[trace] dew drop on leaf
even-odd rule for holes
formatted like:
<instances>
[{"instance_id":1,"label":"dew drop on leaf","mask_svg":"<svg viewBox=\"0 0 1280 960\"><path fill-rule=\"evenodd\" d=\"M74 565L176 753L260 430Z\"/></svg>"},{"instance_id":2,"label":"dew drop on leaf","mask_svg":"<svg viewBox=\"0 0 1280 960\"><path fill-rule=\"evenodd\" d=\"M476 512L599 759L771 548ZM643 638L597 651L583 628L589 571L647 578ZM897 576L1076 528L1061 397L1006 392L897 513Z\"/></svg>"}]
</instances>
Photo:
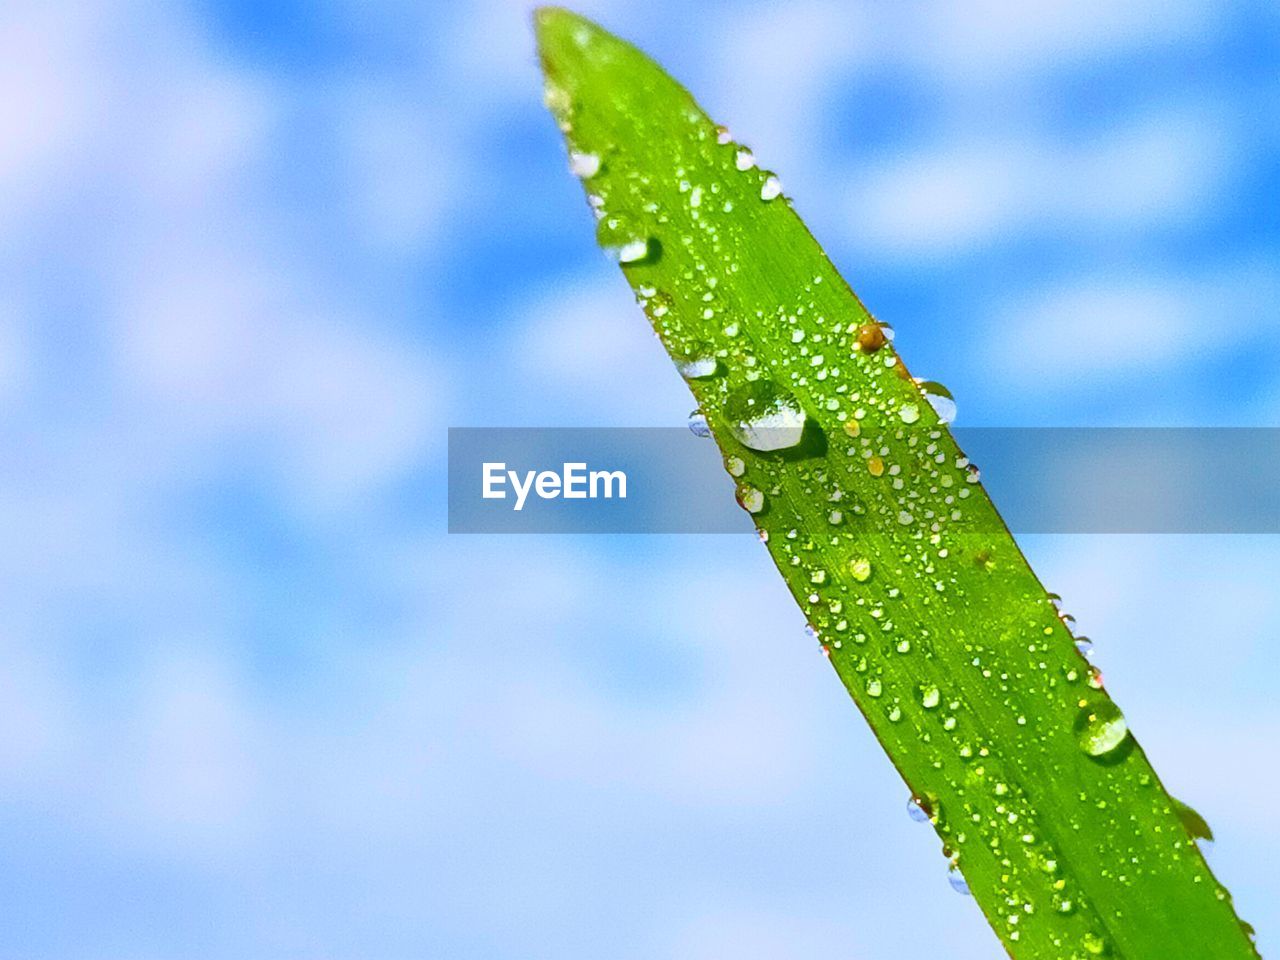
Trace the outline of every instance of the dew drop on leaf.
<instances>
[{"instance_id":1,"label":"dew drop on leaf","mask_svg":"<svg viewBox=\"0 0 1280 960\"><path fill-rule=\"evenodd\" d=\"M677 365L679 372L684 378L689 380L710 378L718 372L719 368L718 360L710 350L703 345L695 345Z\"/></svg>"},{"instance_id":2,"label":"dew drop on leaf","mask_svg":"<svg viewBox=\"0 0 1280 960\"><path fill-rule=\"evenodd\" d=\"M646 238L639 238L627 242L616 248L618 262L623 263L632 263L645 259L650 253L650 241Z\"/></svg>"},{"instance_id":3,"label":"dew drop on leaf","mask_svg":"<svg viewBox=\"0 0 1280 960\"><path fill-rule=\"evenodd\" d=\"M1110 700L1103 700L1082 707L1075 723L1076 736L1081 749L1091 756L1099 757L1107 755L1114 750L1124 741L1128 734L1127 722L1119 708Z\"/></svg>"},{"instance_id":4,"label":"dew drop on leaf","mask_svg":"<svg viewBox=\"0 0 1280 960\"><path fill-rule=\"evenodd\" d=\"M690 430L696 437L703 438L707 438L711 436L711 431L706 417L700 409L696 409L689 414L688 421L688 426Z\"/></svg>"},{"instance_id":5,"label":"dew drop on leaf","mask_svg":"<svg viewBox=\"0 0 1280 960\"><path fill-rule=\"evenodd\" d=\"M921 381L919 386L926 400L934 410L941 422L948 424L954 422L957 411L956 403L950 391L940 383L933 381Z\"/></svg>"},{"instance_id":6,"label":"dew drop on leaf","mask_svg":"<svg viewBox=\"0 0 1280 960\"><path fill-rule=\"evenodd\" d=\"M776 176L768 176L761 187L760 194L762 200L769 201L779 196L782 192L782 185Z\"/></svg>"},{"instance_id":7,"label":"dew drop on leaf","mask_svg":"<svg viewBox=\"0 0 1280 960\"><path fill-rule=\"evenodd\" d=\"M907 812L912 821L919 823L929 822L930 818L930 814L921 798L913 796L909 798L907 805Z\"/></svg>"},{"instance_id":8,"label":"dew drop on leaf","mask_svg":"<svg viewBox=\"0 0 1280 960\"><path fill-rule=\"evenodd\" d=\"M587 179L596 175L600 168L600 159L597 155L590 153L580 153L575 151L569 153L569 170L576 176L582 179Z\"/></svg>"},{"instance_id":9,"label":"dew drop on leaf","mask_svg":"<svg viewBox=\"0 0 1280 960\"><path fill-rule=\"evenodd\" d=\"M751 514L757 514L763 511L765 504L765 497L762 491L754 487L743 485L737 490L737 498L740 505Z\"/></svg>"},{"instance_id":10,"label":"dew drop on leaf","mask_svg":"<svg viewBox=\"0 0 1280 960\"><path fill-rule=\"evenodd\" d=\"M806 414L792 395L776 387L771 381L759 380L749 383L730 394L725 406L730 432L741 443L750 449L765 452L788 449L800 443L807 420Z\"/></svg>"}]
</instances>

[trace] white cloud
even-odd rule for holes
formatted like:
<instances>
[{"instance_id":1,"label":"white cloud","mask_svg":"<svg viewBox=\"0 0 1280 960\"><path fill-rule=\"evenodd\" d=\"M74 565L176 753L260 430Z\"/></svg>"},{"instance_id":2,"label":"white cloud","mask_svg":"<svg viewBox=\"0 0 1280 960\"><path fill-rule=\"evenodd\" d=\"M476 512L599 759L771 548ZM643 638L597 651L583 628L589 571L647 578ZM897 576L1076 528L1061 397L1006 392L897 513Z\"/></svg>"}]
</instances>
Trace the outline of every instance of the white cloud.
<instances>
[{"instance_id":1,"label":"white cloud","mask_svg":"<svg viewBox=\"0 0 1280 960\"><path fill-rule=\"evenodd\" d=\"M969 133L908 153L888 157L875 166L850 172L846 216L855 243L870 256L917 261L928 256L944 257L1027 231L1131 231L1187 221L1211 207L1232 167L1222 120L1206 107L1155 112L1081 142L1061 143L1024 134L1016 138Z\"/></svg>"},{"instance_id":2,"label":"white cloud","mask_svg":"<svg viewBox=\"0 0 1280 960\"><path fill-rule=\"evenodd\" d=\"M647 317L636 303L623 276L601 259L601 277L572 283L563 281L511 310L516 331L510 364L528 379L515 389L539 395L544 409L559 407L571 415L576 425L659 426L681 425L694 403L661 344L657 342Z\"/></svg>"},{"instance_id":3,"label":"white cloud","mask_svg":"<svg viewBox=\"0 0 1280 960\"><path fill-rule=\"evenodd\" d=\"M1222 15L1221 6L1205 0L1135 0L1120 4L1099 0L978 0L969 3L927 2L909 4L907 15L896 18L905 35L899 41L912 47L919 69L940 69L961 82L992 76L1008 79L1011 74L1038 69L1057 69L1170 42L1204 41Z\"/></svg>"},{"instance_id":4,"label":"white cloud","mask_svg":"<svg viewBox=\"0 0 1280 960\"><path fill-rule=\"evenodd\" d=\"M1043 391L1091 382L1156 373L1171 365L1214 349L1221 334L1229 331L1232 343L1244 345L1275 334L1271 320L1280 302L1280 285L1268 264L1245 262L1206 270L1199 275L1104 275L1069 280L1048 288L1032 289L991 309L991 336L977 343L983 362L993 364L1010 383Z\"/></svg>"}]
</instances>

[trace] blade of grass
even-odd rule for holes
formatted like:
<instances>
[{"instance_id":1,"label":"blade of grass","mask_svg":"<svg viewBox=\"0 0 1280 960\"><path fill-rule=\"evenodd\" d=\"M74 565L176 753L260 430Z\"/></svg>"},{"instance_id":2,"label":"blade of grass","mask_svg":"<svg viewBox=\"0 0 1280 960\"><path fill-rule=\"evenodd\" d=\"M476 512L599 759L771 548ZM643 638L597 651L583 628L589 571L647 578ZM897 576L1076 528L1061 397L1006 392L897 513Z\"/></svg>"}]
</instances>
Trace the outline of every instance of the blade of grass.
<instances>
[{"instance_id":1,"label":"blade of grass","mask_svg":"<svg viewBox=\"0 0 1280 960\"><path fill-rule=\"evenodd\" d=\"M953 869L958 869L1006 950L1014 957L1236 958L1257 956L1248 933L1204 862L1180 805L1166 792L1046 591L1032 572L939 416L946 397L935 387L931 395L910 377L883 328L868 314L788 204L776 179L708 119L689 94L640 51L569 11L545 7L535 16L548 104L568 141L571 169L584 180L601 244L614 252L660 338L685 376L774 560L838 674L935 828Z\"/></svg>"}]
</instances>

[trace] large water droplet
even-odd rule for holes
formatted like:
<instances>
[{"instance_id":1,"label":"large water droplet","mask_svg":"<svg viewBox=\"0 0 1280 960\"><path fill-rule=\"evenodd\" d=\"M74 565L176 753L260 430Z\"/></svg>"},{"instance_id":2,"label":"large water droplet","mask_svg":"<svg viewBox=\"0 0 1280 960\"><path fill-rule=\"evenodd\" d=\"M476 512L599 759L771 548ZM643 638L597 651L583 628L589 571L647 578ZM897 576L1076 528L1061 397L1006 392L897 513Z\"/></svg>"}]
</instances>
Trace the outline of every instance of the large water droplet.
<instances>
[{"instance_id":1,"label":"large water droplet","mask_svg":"<svg viewBox=\"0 0 1280 960\"><path fill-rule=\"evenodd\" d=\"M1114 750L1124 741L1128 734L1127 722L1119 708L1110 700L1103 700L1082 707L1075 723L1075 731L1079 745L1088 755L1097 757L1104 756Z\"/></svg>"},{"instance_id":2,"label":"large water droplet","mask_svg":"<svg viewBox=\"0 0 1280 960\"><path fill-rule=\"evenodd\" d=\"M808 417L793 396L767 380L756 380L730 394L725 407L731 433L743 445L754 450L765 452L787 449L800 443Z\"/></svg>"},{"instance_id":3,"label":"large water droplet","mask_svg":"<svg viewBox=\"0 0 1280 960\"><path fill-rule=\"evenodd\" d=\"M1107 949L1107 945L1105 939L1099 934L1092 932L1086 932L1082 939L1082 944L1085 951L1091 955L1101 955L1105 953Z\"/></svg>"},{"instance_id":4,"label":"large water droplet","mask_svg":"<svg viewBox=\"0 0 1280 960\"><path fill-rule=\"evenodd\" d=\"M755 166L755 159L750 149L742 148L735 153L735 166L740 171L745 171Z\"/></svg>"},{"instance_id":5,"label":"large water droplet","mask_svg":"<svg viewBox=\"0 0 1280 960\"><path fill-rule=\"evenodd\" d=\"M779 196L782 192L782 186L779 180L776 176L768 176L761 187L760 195L762 200L769 201Z\"/></svg>"}]
</instances>

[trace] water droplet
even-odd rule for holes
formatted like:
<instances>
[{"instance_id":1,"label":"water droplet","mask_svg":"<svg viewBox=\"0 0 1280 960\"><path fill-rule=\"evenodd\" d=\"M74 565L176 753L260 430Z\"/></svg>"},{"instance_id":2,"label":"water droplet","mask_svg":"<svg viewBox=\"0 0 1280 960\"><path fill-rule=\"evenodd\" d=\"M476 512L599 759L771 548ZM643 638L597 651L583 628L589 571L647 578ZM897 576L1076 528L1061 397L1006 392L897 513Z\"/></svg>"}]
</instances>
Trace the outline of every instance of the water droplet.
<instances>
[{"instance_id":1,"label":"water droplet","mask_svg":"<svg viewBox=\"0 0 1280 960\"><path fill-rule=\"evenodd\" d=\"M937 707L940 701L940 692L937 686L930 684L922 693L922 706L927 709L932 709Z\"/></svg>"},{"instance_id":2,"label":"water droplet","mask_svg":"<svg viewBox=\"0 0 1280 960\"><path fill-rule=\"evenodd\" d=\"M844 432L850 437L857 438L861 432L860 422L856 419L850 419L844 423L843 428Z\"/></svg>"},{"instance_id":3,"label":"water droplet","mask_svg":"<svg viewBox=\"0 0 1280 960\"><path fill-rule=\"evenodd\" d=\"M948 874L948 882L952 889L961 894L967 896L972 894L967 882L957 866L953 864L949 867Z\"/></svg>"},{"instance_id":4,"label":"water droplet","mask_svg":"<svg viewBox=\"0 0 1280 960\"><path fill-rule=\"evenodd\" d=\"M731 432L738 441L750 449L765 452L787 449L800 443L808 417L793 396L767 380L756 380L730 394L725 406Z\"/></svg>"},{"instance_id":5,"label":"water droplet","mask_svg":"<svg viewBox=\"0 0 1280 960\"><path fill-rule=\"evenodd\" d=\"M649 240L645 238L630 241L617 248L617 258L620 263L630 263L642 260L649 255Z\"/></svg>"},{"instance_id":6,"label":"water droplet","mask_svg":"<svg viewBox=\"0 0 1280 960\"><path fill-rule=\"evenodd\" d=\"M882 458L878 456L872 456L867 463L868 471L873 477L878 477L883 475L885 468L884 463Z\"/></svg>"},{"instance_id":7,"label":"water droplet","mask_svg":"<svg viewBox=\"0 0 1280 960\"><path fill-rule=\"evenodd\" d=\"M748 485L743 485L738 488L737 497L739 504L751 514L759 514L765 507L765 497L762 491Z\"/></svg>"},{"instance_id":8,"label":"water droplet","mask_svg":"<svg viewBox=\"0 0 1280 960\"><path fill-rule=\"evenodd\" d=\"M762 185L760 193L761 199L765 201L769 201L779 196L782 192L782 185L776 176L768 176Z\"/></svg>"},{"instance_id":9,"label":"water droplet","mask_svg":"<svg viewBox=\"0 0 1280 960\"><path fill-rule=\"evenodd\" d=\"M915 423L919 420L920 414L918 405L913 403L907 403L902 406L899 411L900 419L907 424Z\"/></svg>"},{"instance_id":10,"label":"water droplet","mask_svg":"<svg viewBox=\"0 0 1280 960\"><path fill-rule=\"evenodd\" d=\"M1101 700L1093 704L1083 706L1075 722L1075 731L1079 745L1089 756L1104 756L1114 750L1124 741L1128 734L1127 722L1119 708L1111 700Z\"/></svg>"},{"instance_id":11,"label":"water droplet","mask_svg":"<svg viewBox=\"0 0 1280 960\"><path fill-rule=\"evenodd\" d=\"M732 135L730 129L722 125L716 128L717 132L717 143L721 145L728 145L732 140Z\"/></svg>"},{"instance_id":12,"label":"water droplet","mask_svg":"<svg viewBox=\"0 0 1280 960\"><path fill-rule=\"evenodd\" d=\"M632 263L646 258L651 252L651 244L649 239L639 235L638 231L617 217L607 216L600 220L597 226L596 239L601 248L613 256L621 263Z\"/></svg>"},{"instance_id":13,"label":"water droplet","mask_svg":"<svg viewBox=\"0 0 1280 960\"><path fill-rule=\"evenodd\" d=\"M695 344L687 353L685 357L677 363L678 370L685 379L702 379L712 377L719 371L719 361L705 344Z\"/></svg>"},{"instance_id":14,"label":"water droplet","mask_svg":"<svg viewBox=\"0 0 1280 960\"><path fill-rule=\"evenodd\" d=\"M858 582L865 582L870 578L872 571L872 565L870 559L861 557L851 559L848 563L848 569L851 576Z\"/></svg>"},{"instance_id":15,"label":"water droplet","mask_svg":"<svg viewBox=\"0 0 1280 960\"><path fill-rule=\"evenodd\" d=\"M696 436L700 438L707 438L711 436L711 431L706 417L700 409L696 409L690 413L688 420L688 426L691 432Z\"/></svg>"},{"instance_id":16,"label":"water droplet","mask_svg":"<svg viewBox=\"0 0 1280 960\"><path fill-rule=\"evenodd\" d=\"M934 410L940 420L947 425L955 421L957 407L953 397L949 390L940 383L933 381L923 381L918 384L926 400Z\"/></svg>"},{"instance_id":17,"label":"water droplet","mask_svg":"<svg viewBox=\"0 0 1280 960\"><path fill-rule=\"evenodd\" d=\"M1086 637L1080 637L1075 640L1076 649L1084 656L1088 656L1092 652L1094 645L1092 641Z\"/></svg>"},{"instance_id":18,"label":"water droplet","mask_svg":"<svg viewBox=\"0 0 1280 960\"><path fill-rule=\"evenodd\" d=\"M745 171L755 166L755 157L749 149L743 148L738 150L735 156L735 165L738 171Z\"/></svg>"},{"instance_id":19,"label":"water droplet","mask_svg":"<svg viewBox=\"0 0 1280 960\"><path fill-rule=\"evenodd\" d=\"M1092 955L1103 955L1106 951L1107 947L1105 939L1099 934L1092 932L1086 932L1082 939L1082 944L1085 951Z\"/></svg>"},{"instance_id":20,"label":"water droplet","mask_svg":"<svg viewBox=\"0 0 1280 960\"><path fill-rule=\"evenodd\" d=\"M929 822L931 816L926 803L919 796L913 796L909 798L907 805L907 812L912 821L919 823Z\"/></svg>"},{"instance_id":21,"label":"water droplet","mask_svg":"<svg viewBox=\"0 0 1280 960\"><path fill-rule=\"evenodd\" d=\"M582 179L587 179L596 175L600 168L600 159L597 155L590 153L582 153L571 151L569 155L569 169L576 176Z\"/></svg>"},{"instance_id":22,"label":"water droplet","mask_svg":"<svg viewBox=\"0 0 1280 960\"><path fill-rule=\"evenodd\" d=\"M740 458L735 456L731 456L726 459L726 467L731 476L738 477L742 476L746 468L744 461Z\"/></svg>"},{"instance_id":23,"label":"water droplet","mask_svg":"<svg viewBox=\"0 0 1280 960\"><path fill-rule=\"evenodd\" d=\"M877 678L871 678L866 685L866 690L868 695L873 698L877 698L881 696L882 692L882 682Z\"/></svg>"}]
</instances>

